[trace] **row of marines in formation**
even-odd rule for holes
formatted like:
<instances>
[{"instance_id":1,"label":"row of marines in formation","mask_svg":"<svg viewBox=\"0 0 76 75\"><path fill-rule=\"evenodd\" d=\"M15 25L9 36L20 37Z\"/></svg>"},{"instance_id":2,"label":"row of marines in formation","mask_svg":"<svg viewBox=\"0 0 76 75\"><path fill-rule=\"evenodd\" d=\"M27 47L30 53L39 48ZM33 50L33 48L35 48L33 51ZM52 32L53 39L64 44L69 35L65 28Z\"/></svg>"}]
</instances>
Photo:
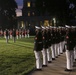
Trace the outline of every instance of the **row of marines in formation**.
<instances>
[{"instance_id":1,"label":"row of marines in formation","mask_svg":"<svg viewBox=\"0 0 76 75\"><path fill-rule=\"evenodd\" d=\"M29 33L30 32L29 29L26 30L26 29L15 29L15 34L16 34L16 36L18 36L17 38L18 39L18 38L22 38L22 37L29 37ZM13 34L13 29L6 29L3 31L2 29L0 30L0 36L6 36L6 30L8 31L8 35L11 39ZM21 35L21 36L20 35ZM20 36L20 37L19 37Z\"/></svg>"},{"instance_id":2,"label":"row of marines in formation","mask_svg":"<svg viewBox=\"0 0 76 75\"><path fill-rule=\"evenodd\" d=\"M28 37L29 39L29 28L28 30L24 29L20 30L22 29L9 29L11 30L5 29L7 30L2 31L4 30L0 30L0 36L4 36L5 39L6 37L6 41L8 44L8 39L13 39L14 43L16 41L16 37L18 40L19 38L23 38L26 37L24 38Z\"/></svg>"},{"instance_id":3,"label":"row of marines in formation","mask_svg":"<svg viewBox=\"0 0 76 75\"><path fill-rule=\"evenodd\" d=\"M71 26L65 25L65 27L59 27L61 26L57 27L50 27L52 26L46 27L41 26L43 27L41 27L35 26L36 30L36 34L34 40L34 50L36 61L36 70L42 70L43 65L44 66L47 66L49 62L50 63L53 61L51 60L55 60L58 56L60 56L61 53L62 55L64 51L66 54L66 66L65 71L71 71L73 70L73 66L74 66L73 62L75 62L76 58L76 46L75 48L76 44L76 28L75 26ZM41 61L41 54L42 52L43 60L44 61Z\"/></svg>"}]
</instances>

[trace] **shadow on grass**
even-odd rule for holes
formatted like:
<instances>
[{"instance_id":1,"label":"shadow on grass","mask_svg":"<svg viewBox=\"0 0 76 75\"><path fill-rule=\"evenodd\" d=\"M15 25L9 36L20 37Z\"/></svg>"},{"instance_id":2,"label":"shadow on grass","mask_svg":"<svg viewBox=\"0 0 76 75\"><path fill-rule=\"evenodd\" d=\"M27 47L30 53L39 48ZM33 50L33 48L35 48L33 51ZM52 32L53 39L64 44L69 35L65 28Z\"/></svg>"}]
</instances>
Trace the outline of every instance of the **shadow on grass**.
<instances>
[{"instance_id":1,"label":"shadow on grass","mask_svg":"<svg viewBox=\"0 0 76 75\"><path fill-rule=\"evenodd\" d=\"M29 42L33 43L34 41L34 37L29 37L31 38L27 38L17 39L17 41L26 42L31 43Z\"/></svg>"},{"instance_id":2,"label":"shadow on grass","mask_svg":"<svg viewBox=\"0 0 76 75\"><path fill-rule=\"evenodd\" d=\"M25 46L27 45L24 46L19 44L13 43L8 43L14 45L21 47L22 47L32 48L33 50L33 47Z\"/></svg>"}]
</instances>

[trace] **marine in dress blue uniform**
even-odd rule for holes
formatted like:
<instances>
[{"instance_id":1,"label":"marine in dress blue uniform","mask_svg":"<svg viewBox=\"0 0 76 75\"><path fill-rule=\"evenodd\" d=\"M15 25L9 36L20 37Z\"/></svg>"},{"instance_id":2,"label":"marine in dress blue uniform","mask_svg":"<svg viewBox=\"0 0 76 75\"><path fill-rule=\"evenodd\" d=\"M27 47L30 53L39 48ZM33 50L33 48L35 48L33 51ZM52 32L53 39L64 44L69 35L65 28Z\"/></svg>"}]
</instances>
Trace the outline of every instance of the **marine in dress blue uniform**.
<instances>
[{"instance_id":1,"label":"marine in dress blue uniform","mask_svg":"<svg viewBox=\"0 0 76 75\"><path fill-rule=\"evenodd\" d=\"M43 43L43 48L42 52L43 60L43 67L46 67L47 65L47 60L48 62L47 57L47 52L46 39L46 28L42 26L42 31Z\"/></svg>"},{"instance_id":2,"label":"marine in dress blue uniform","mask_svg":"<svg viewBox=\"0 0 76 75\"><path fill-rule=\"evenodd\" d=\"M36 30L36 33L34 41L34 50L36 61L36 70L42 70L42 66L41 57L41 52L43 48L42 38L42 34L41 29L40 27L35 26Z\"/></svg>"},{"instance_id":3,"label":"marine in dress blue uniform","mask_svg":"<svg viewBox=\"0 0 76 75\"><path fill-rule=\"evenodd\" d=\"M47 40L46 38L47 48L47 57L48 63L51 63L52 61L51 50L50 45L51 47L51 39L50 28L48 27L46 27L46 36Z\"/></svg>"},{"instance_id":4,"label":"marine in dress blue uniform","mask_svg":"<svg viewBox=\"0 0 76 75\"><path fill-rule=\"evenodd\" d=\"M74 32L73 34L72 30L70 26L65 26L68 27L66 34L65 41L66 39L66 67L65 71L72 71L73 69L73 51L74 45L74 41L73 36L74 38Z\"/></svg>"}]
</instances>

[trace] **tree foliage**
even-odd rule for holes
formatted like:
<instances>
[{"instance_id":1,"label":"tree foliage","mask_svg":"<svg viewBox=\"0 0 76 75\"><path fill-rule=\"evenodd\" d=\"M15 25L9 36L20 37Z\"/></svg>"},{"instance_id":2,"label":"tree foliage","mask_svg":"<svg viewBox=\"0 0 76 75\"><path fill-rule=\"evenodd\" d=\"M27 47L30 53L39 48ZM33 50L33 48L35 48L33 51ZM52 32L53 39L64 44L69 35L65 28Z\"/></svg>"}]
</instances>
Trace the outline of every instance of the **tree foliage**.
<instances>
[{"instance_id":1,"label":"tree foliage","mask_svg":"<svg viewBox=\"0 0 76 75\"><path fill-rule=\"evenodd\" d=\"M2 22L5 22L6 24L8 23L8 24L11 23L15 19L16 16L16 12L15 11L17 7L17 4L16 3L15 0L0 0L0 16L1 17L0 20L2 20ZM6 22L5 20L7 20L7 23ZM3 25L4 23L2 23ZM8 22L10 22L8 23Z\"/></svg>"}]
</instances>

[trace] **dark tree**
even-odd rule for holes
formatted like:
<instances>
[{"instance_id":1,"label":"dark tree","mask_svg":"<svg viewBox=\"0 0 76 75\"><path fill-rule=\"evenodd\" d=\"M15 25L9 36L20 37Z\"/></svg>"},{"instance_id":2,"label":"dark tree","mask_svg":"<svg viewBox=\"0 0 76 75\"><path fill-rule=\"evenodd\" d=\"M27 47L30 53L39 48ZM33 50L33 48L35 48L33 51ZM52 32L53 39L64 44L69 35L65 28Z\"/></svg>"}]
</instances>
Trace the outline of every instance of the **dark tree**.
<instances>
[{"instance_id":1,"label":"dark tree","mask_svg":"<svg viewBox=\"0 0 76 75\"><path fill-rule=\"evenodd\" d=\"M15 11L17 7L17 5L15 1L16 0L0 0L0 15L1 25L0 25L3 29L5 27L9 28L13 27L14 23L15 25L16 16L16 12Z\"/></svg>"},{"instance_id":2,"label":"dark tree","mask_svg":"<svg viewBox=\"0 0 76 75\"><path fill-rule=\"evenodd\" d=\"M71 23L69 21L75 17L75 15L76 11L75 13L76 0L36 0L36 6L39 11L44 14L47 10L50 14L50 15L55 17L59 20L60 20L61 23L65 23L64 22L67 24ZM73 3L75 5L74 8L69 8L71 3Z\"/></svg>"}]
</instances>

